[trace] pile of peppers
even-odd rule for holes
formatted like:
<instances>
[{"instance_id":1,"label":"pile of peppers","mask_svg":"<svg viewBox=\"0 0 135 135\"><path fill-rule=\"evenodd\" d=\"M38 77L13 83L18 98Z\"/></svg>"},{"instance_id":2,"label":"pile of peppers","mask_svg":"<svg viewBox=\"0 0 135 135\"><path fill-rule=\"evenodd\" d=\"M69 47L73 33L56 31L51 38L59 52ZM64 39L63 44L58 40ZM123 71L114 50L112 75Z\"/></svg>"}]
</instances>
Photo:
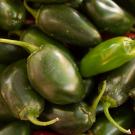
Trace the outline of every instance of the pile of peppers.
<instances>
[{"instance_id":1,"label":"pile of peppers","mask_svg":"<svg viewBox=\"0 0 135 135\"><path fill-rule=\"evenodd\" d=\"M0 135L87 135L114 135L135 134L135 27L135 0L70 0L0 0L0 109Z\"/></svg>"}]
</instances>

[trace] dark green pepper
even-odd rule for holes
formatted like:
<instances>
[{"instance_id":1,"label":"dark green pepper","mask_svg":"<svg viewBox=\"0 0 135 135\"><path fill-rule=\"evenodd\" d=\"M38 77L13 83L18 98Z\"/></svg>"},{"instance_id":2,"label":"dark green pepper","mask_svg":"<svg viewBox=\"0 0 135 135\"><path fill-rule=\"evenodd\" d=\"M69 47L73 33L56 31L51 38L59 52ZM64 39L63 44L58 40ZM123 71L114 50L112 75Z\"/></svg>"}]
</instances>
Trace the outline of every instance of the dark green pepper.
<instances>
[{"instance_id":1,"label":"dark green pepper","mask_svg":"<svg viewBox=\"0 0 135 135\"><path fill-rule=\"evenodd\" d=\"M98 116L97 117L96 121L90 130L92 131L92 135L123 135L123 133L122 133L115 127L109 122L103 114L102 114ZM134 112L130 110L132 108L128 108L128 111L125 111L125 107L115 110L115 113L113 113L113 117L117 120L118 124L122 125L123 127L130 128L133 126L135 118L134 116Z\"/></svg>"},{"instance_id":2,"label":"dark green pepper","mask_svg":"<svg viewBox=\"0 0 135 135\"><path fill-rule=\"evenodd\" d=\"M47 122L41 122L37 120L37 116L38 118L44 108L44 99L40 96L32 89L30 85L27 77L26 62L25 60L21 60L8 66L2 73L1 78L1 84L0 82L1 88L1 94L4 100L11 111L16 118L23 120L28 120L32 122L34 124L44 126L51 124L52 124L58 120L56 119L55 119L46 123Z\"/></svg>"},{"instance_id":3,"label":"dark green pepper","mask_svg":"<svg viewBox=\"0 0 135 135\"><path fill-rule=\"evenodd\" d=\"M64 5L51 5L45 6L39 9L38 12L37 12L29 7L28 6L26 3L26 1L24 1L24 4L27 10L33 15L36 20L36 25L43 31L48 35L64 43L71 44L69 45L74 45L84 47L92 47L96 45L101 42L101 38L99 33L96 29L86 18L81 15L74 9L68 6Z\"/></svg>"},{"instance_id":4,"label":"dark green pepper","mask_svg":"<svg viewBox=\"0 0 135 135\"><path fill-rule=\"evenodd\" d=\"M124 129L120 126L119 126L117 122L115 122L109 113L108 109L110 108L117 107L121 105L128 99L128 95L129 91L135 87L135 59L131 61L107 74L107 76L105 76L105 79L107 83L105 92L103 96L101 102L102 100L103 109L104 107L104 112L109 121L121 131L121 132L130 134L130 131L128 131Z\"/></svg>"},{"instance_id":5,"label":"dark green pepper","mask_svg":"<svg viewBox=\"0 0 135 135\"><path fill-rule=\"evenodd\" d=\"M9 30L7 31L12 30L18 29L23 25L25 18L25 8L24 8L22 3L20 2L22 1L10 0L0 0L0 19L1 17L0 22L0 28L5 30Z\"/></svg>"},{"instance_id":6,"label":"dark green pepper","mask_svg":"<svg viewBox=\"0 0 135 135\"><path fill-rule=\"evenodd\" d=\"M84 97L86 93L85 88L84 90L83 82L77 67L75 63L72 59L68 53L59 48L55 46L50 44L40 47L38 47L32 44L21 41L12 40L4 39L0 39L0 42L8 43L12 43L15 45L21 46L28 50L31 54L28 58L27 61L27 65L28 77L32 86L44 97L48 100L53 103L60 104L64 104L75 103L81 101Z\"/></svg>"},{"instance_id":7,"label":"dark green pepper","mask_svg":"<svg viewBox=\"0 0 135 135\"><path fill-rule=\"evenodd\" d=\"M77 9L80 7L83 2L83 0L74 0L70 1L64 4L71 7Z\"/></svg>"},{"instance_id":8,"label":"dark green pepper","mask_svg":"<svg viewBox=\"0 0 135 135\"><path fill-rule=\"evenodd\" d=\"M9 124L5 126L0 129L0 135L30 135L30 128L29 123L24 122L20 121L16 121L16 122L9 123Z\"/></svg>"},{"instance_id":9,"label":"dark green pepper","mask_svg":"<svg viewBox=\"0 0 135 135\"><path fill-rule=\"evenodd\" d=\"M106 72L119 67L125 63L129 61L135 57L135 41L129 38L125 37L116 37L103 42L94 48L89 51L82 59L80 65L80 70L82 74L84 77L88 77L96 75L101 73Z\"/></svg>"},{"instance_id":10,"label":"dark green pepper","mask_svg":"<svg viewBox=\"0 0 135 135\"><path fill-rule=\"evenodd\" d=\"M64 106L56 105L52 104L48 104L48 106L46 110L45 110L41 116L42 120L44 118L51 120L50 119L56 118L54 117L59 117L60 121L59 121L55 124L51 125L51 128L57 132L63 135L82 135L82 133L86 131L92 126L95 121L96 113L96 109L99 102L104 92L106 83L104 82L102 89L99 89L99 94L94 100L94 101L90 107L86 104L87 103L81 102L76 104L72 104Z\"/></svg>"},{"instance_id":11,"label":"dark green pepper","mask_svg":"<svg viewBox=\"0 0 135 135\"><path fill-rule=\"evenodd\" d=\"M4 122L5 121L9 121L14 119L13 115L9 109L7 105L3 99L3 98L0 93L0 121ZM7 66L6 65L2 65L1 63L0 68L0 78L1 76L1 75L4 70Z\"/></svg>"},{"instance_id":12,"label":"dark green pepper","mask_svg":"<svg viewBox=\"0 0 135 135\"><path fill-rule=\"evenodd\" d=\"M0 63L7 64L13 63L14 62L20 59L25 57L26 53L25 50L24 50L21 48L17 46L13 46L12 44L8 44L2 45L4 44L0 43Z\"/></svg>"},{"instance_id":13,"label":"dark green pepper","mask_svg":"<svg viewBox=\"0 0 135 135\"><path fill-rule=\"evenodd\" d=\"M133 26L134 22L134 18L129 14L117 5L114 1L110 0L85 0L84 3L84 9L86 13L87 13L90 18L92 18L93 22L95 23L97 27L101 29L101 31L105 31L113 34L120 35L125 33L129 31L130 31Z\"/></svg>"}]
</instances>

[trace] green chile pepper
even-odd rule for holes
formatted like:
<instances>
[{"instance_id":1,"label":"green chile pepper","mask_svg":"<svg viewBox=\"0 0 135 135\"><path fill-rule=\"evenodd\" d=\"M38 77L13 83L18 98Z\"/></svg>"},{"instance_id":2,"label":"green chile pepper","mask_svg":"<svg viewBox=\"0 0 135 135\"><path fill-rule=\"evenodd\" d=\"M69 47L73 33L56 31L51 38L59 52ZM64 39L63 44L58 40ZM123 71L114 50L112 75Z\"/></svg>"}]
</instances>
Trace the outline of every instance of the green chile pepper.
<instances>
[{"instance_id":1,"label":"green chile pepper","mask_svg":"<svg viewBox=\"0 0 135 135\"><path fill-rule=\"evenodd\" d=\"M2 45L4 44L0 43L0 63L7 64L9 64L18 60L25 57L26 53L23 49L17 46L13 46L12 44L8 44Z\"/></svg>"},{"instance_id":2,"label":"green chile pepper","mask_svg":"<svg viewBox=\"0 0 135 135\"><path fill-rule=\"evenodd\" d=\"M21 1L11 0L0 0L0 19L1 17L0 22L0 28L6 30L13 30L18 29L22 26L25 19L25 9L22 4Z\"/></svg>"},{"instance_id":3,"label":"green chile pepper","mask_svg":"<svg viewBox=\"0 0 135 135\"><path fill-rule=\"evenodd\" d=\"M27 60L27 65L28 77L32 86L34 87L36 91L40 93L43 97L53 103L58 104L64 104L75 103L81 101L84 97L86 93L85 88L84 90L83 82L77 67L75 63L68 53L59 48L55 46L50 44L40 47L38 47L32 44L21 41L12 40L6 39L0 39L0 42L7 43L12 43L12 44L20 46L26 49L31 53Z\"/></svg>"},{"instance_id":4,"label":"green chile pepper","mask_svg":"<svg viewBox=\"0 0 135 135\"><path fill-rule=\"evenodd\" d=\"M90 18L95 22L96 26L102 30L113 34L120 35L125 33L129 31L130 31L133 26L134 22L134 18L129 14L117 5L114 1L110 0L87 0L85 1L84 2L84 9Z\"/></svg>"},{"instance_id":5,"label":"green chile pepper","mask_svg":"<svg viewBox=\"0 0 135 135\"><path fill-rule=\"evenodd\" d=\"M25 60L21 60L8 66L2 73L1 78L1 94L3 98L10 110L14 116L15 117L22 120L28 120L37 125L44 126L52 124L56 122L57 120L57 119L47 122L41 122L37 120L37 116L38 118L44 108L44 99L40 96L32 89L30 85L27 77L26 62Z\"/></svg>"},{"instance_id":6,"label":"green chile pepper","mask_svg":"<svg viewBox=\"0 0 135 135\"><path fill-rule=\"evenodd\" d=\"M0 93L0 121L4 122L5 121L9 121L14 119L13 115L12 114L7 105L3 99L3 98ZM7 66L5 65L0 64L0 78L1 76L1 75L4 70Z\"/></svg>"},{"instance_id":7,"label":"green chile pepper","mask_svg":"<svg viewBox=\"0 0 135 135\"><path fill-rule=\"evenodd\" d=\"M81 5L83 1L84 0L72 0L70 3L70 1L64 4L66 5L76 9L78 9Z\"/></svg>"},{"instance_id":8,"label":"green chile pepper","mask_svg":"<svg viewBox=\"0 0 135 135\"><path fill-rule=\"evenodd\" d=\"M103 114L102 114L98 116L97 117L96 122L94 124L91 129L92 133L92 135L123 135L123 133L122 133L115 127L109 122ZM113 113L113 117L117 120L118 124L122 125L123 127L130 128L133 126L135 118L134 116L134 112L130 110L131 108L126 111L125 112L125 107L120 109L117 109L115 113Z\"/></svg>"},{"instance_id":9,"label":"green chile pepper","mask_svg":"<svg viewBox=\"0 0 135 135\"><path fill-rule=\"evenodd\" d=\"M43 31L48 35L64 43L71 44L69 45L74 45L84 47L92 47L96 45L101 42L101 38L99 33L96 29L86 18L81 15L74 9L68 6L64 5L51 5L45 6L39 9L38 12L32 9L27 5L26 1L24 1L25 8L33 15L36 20L36 25Z\"/></svg>"},{"instance_id":10,"label":"green chile pepper","mask_svg":"<svg viewBox=\"0 0 135 135\"><path fill-rule=\"evenodd\" d=\"M90 77L101 73L106 72L119 67L125 63L129 61L135 57L135 41L129 38L125 37L116 37L114 38L113 38L103 42L94 48L89 51L82 59L80 63L80 70L82 74L82 76L86 77Z\"/></svg>"},{"instance_id":11,"label":"green chile pepper","mask_svg":"<svg viewBox=\"0 0 135 135\"><path fill-rule=\"evenodd\" d=\"M16 121L11 123L10 123L0 129L0 135L30 135L30 128L29 123L24 122L20 121Z\"/></svg>"},{"instance_id":12,"label":"green chile pepper","mask_svg":"<svg viewBox=\"0 0 135 135\"><path fill-rule=\"evenodd\" d=\"M91 106L88 106L86 103L82 102L76 104L72 104L64 106L56 105L52 104L48 104L48 106L46 110L45 109L43 113L41 116L42 119L52 119L56 117L59 117L60 121L59 121L55 124L54 124L50 127L57 132L63 135L82 135L82 133L86 131L92 126L95 121L96 113L96 109L99 102L104 92L106 86L106 82L104 82L102 88L100 89L99 90L100 93L99 94L94 100L94 101Z\"/></svg>"},{"instance_id":13,"label":"green chile pepper","mask_svg":"<svg viewBox=\"0 0 135 135\"><path fill-rule=\"evenodd\" d=\"M135 59L118 68L107 74L107 77L106 75L105 79L107 83L106 85L106 89L104 94L101 100L103 106L104 112L109 121L115 126L122 132L125 133L130 134L130 131L126 130L119 125L118 124L117 122L113 120L113 119L109 113L108 109L111 107L111 108L120 106L121 105L128 99L128 95L129 91L135 87L135 82L134 84L135 78Z\"/></svg>"}]
</instances>

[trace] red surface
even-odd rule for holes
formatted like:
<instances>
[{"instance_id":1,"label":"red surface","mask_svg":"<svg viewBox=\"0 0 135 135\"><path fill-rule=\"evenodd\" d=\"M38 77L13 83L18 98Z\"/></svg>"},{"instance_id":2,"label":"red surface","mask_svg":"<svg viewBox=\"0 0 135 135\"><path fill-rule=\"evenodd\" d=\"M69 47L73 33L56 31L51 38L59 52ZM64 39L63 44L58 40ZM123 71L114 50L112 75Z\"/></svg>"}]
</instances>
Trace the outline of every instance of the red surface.
<instances>
[{"instance_id":1,"label":"red surface","mask_svg":"<svg viewBox=\"0 0 135 135\"><path fill-rule=\"evenodd\" d=\"M135 135L135 129L131 130L131 132L132 134L130 135Z\"/></svg>"},{"instance_id":2,"label":"red surface","mask_svg":"<svg viewBox=\"0 0 135 135\"><path fill-rule=\"evenodd\" d=\"M126 36L132 39L135 39L135 33L128 33L124 36Z\"/></svg>"}]
</instances>

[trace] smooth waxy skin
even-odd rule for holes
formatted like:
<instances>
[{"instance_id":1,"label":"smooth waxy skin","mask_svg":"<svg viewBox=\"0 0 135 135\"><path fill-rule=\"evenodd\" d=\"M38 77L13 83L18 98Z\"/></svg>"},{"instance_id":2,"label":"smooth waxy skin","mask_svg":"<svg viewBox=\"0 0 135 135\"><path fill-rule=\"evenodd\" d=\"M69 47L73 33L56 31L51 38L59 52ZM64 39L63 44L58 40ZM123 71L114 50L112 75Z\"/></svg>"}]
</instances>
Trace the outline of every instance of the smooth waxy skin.
<instances>
[{"instance_id":1,"label":"smooth waxy skin","mask_svg":"<svg viewBox=\"0 0 135 135\"><path fill-rule=\"evenodd\" d=\"M0 28L5 30L9 30L7 31L12 30L19 29L22 25L24 23L25 17L25 10L22 3L20 1L12 0L0 0L0 19L1 17L0 22Z\"/></svg>"},{"instance_id":2,"label":"smooth waxy skin","mask_svg":"<svg viewBox=\"0 0 135 135\"><path fill-rule=\"evenodd\" d=\"M97 117L96 121L93 126L92 129L89 130L91 130L93 134L91 135L123 135L123 133L122 133L115 127L109 122L103 114L102 114L100 115L98 116L100 117ZM134 112L130 110L131 108L127 111L126 112L124 107L123 109L117 109L116 113L113 113L113 116L114 118L118 123L124 127L129 128L131 128L133 124L135 119L134 114Z\"/></svg>"},{"instance_id":3,"label":"smooth waxy skin","mask_svg":"<svg viewBox=\"0 0 135 135\"><path fill-rule=\"evenodd\" d=\"M0 129L0 135L30 135L30 127L28 123L20 121L15 121L17 122L12 122L8 124L7 125Z\"/></svg>"},{"instance_id":4,"label":"smooth waxy skin","mask_svg":"<svg viewBox=\"0 0 135 135\"><path fill-rule=\"evenodd\" d=\"M88 130L92 125L95 120L95 118L93 114L91 114L91 113L88 106L84 103L76 103L78 104L74 104L65 106L58 106L49 104L47 108L41 116L41 118L53 119L53 118L58 117L60 118L60 121L55 124L53 124L51 128L57 132L63 135L79 135L84 132Z\"/></svg>"},{"instance_id":5,"label":"smooth waxy skin","mask_svg":"<svg viewBox=\"0 0 135 135\"><path fill-rule=\"evenodd\" d=\"M134 18L125 11L119 7L116 3L111 0L86 0L84 3L84 9L87 14L94 22L99 29L101 29L101 31L105 31L113 34L120 35L126 32L130 31L133 26L134 22Z\"/></svg>"},{"instance_id":6,"label":"smooth waxy skin","mask_svg":"<svg viewBox=\"0 0 135 135\"><path fill-rule=\"evenodd\" d=\"M41 112L43 111L44 107L44 100L32 89L30 85L27 77L26 62L25 60L21 60L7 67L2 74L1 79L1 93L4 100L10 109L14 116L15 117L22 120L27 120L29 115L36 117L38 117Z\"/></svg>"},{"instance_id":7,"label":"smooth waxy skin","mask_svg":"<svg viewBox=\"0 0 135 135\"><path fill-rule=\"evenodd\" d=\"M64 43L67 43L73 45L84 47L92 47L96 45L101 42L101 38L100 35L94 26L85 18L81 15L74 9L70 7L63 5L52 5L50 6L45 6L40 9L39 10L36 16L36 23L39 28L47 34L53 38L54 38Z\"/></svg>"},{"instance_id":8,"label":"smooth waxy skin","mask_svg":"<svg viewBox=\"0 0 135 135\"><path fill-rule=\"evenodd\" d=\"M106 102L110 102L111 104L111 107L117 107L121 105L128 99L128 95L129 91L135 87L135 59L133 59L133 60L114 70L109 73L108 74L105 78L106 82L107 80L106 90L103 96L102 101ZM115 103L111 103L111 101L113 98L114 102Z\"/></svg>"},{"instance_id":9,"label":"smooth waxy skin","mask_svg":"<svg viewBox=\"0 0 135 135\"><path fill-rule=\"evenodd\" d=\"M26 53L25 50L24 50L21 48L17 46L15 46L11 44L7 44L3 45L4 44L0 43L0 63L7 64L9 64L18 60L25 57Z\"/></svg>"},{"instance_id":10,"label":"smooth waxy skin","mask_svg":"<svg viewBox=\"0 0 135 135\"><path fill-rule=\"evenodd\" d=\"M80 69L81 73L84 77L88 77L95 76L95 75L109 71L119 67L125 63L129 61L135 57L135 44L134 40L131 39L126 37L116 37L103 42L88 52L82 59L80 63Z\"/></svg>"},{"instance_id":11,"label":"smooth waxy skin","mask_svg":"<svg viewBox=\"0 0 135 135\"><path fill-rule=\"evenodd\" d=\"M57 104L65 104L74 103L82 100L86 94L81 77L75 64L71 57L67 53L60 49L52 45L47 45L44 47L42 47L38 50L29 56L27 64L28 76L32 86L45 98L51 102Z\"/></svg>"}]
</instances>

